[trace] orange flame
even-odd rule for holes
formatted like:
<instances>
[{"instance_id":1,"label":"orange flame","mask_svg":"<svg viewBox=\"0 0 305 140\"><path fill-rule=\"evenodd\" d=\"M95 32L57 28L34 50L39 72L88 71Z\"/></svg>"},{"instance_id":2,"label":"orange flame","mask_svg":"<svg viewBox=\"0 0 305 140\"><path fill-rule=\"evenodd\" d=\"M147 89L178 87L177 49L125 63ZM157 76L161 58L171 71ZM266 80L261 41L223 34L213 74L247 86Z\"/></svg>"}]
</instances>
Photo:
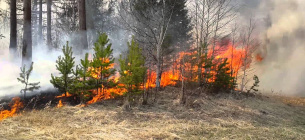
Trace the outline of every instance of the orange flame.
<instances>
[{"instance_id":1,"label":"orange flame","mask_svg":"<svg viewBox=\"0 0 305 140\"><path fill-rule=\"evenodd\" d=\"M190 81L197 81L198 77L197 72L201 69L201 73L203 74L207 72L204 68L198 68L198 60L202 62L204 58L197 58L197 51L192 51L188 52L180 52L176 60L173 64L172 68L162 72L160 84L161 87L172 86L176 85L182 78L181 71L183 67L185 75L185 72L190 72L193 76L188 76L184 75L183 78ZM230 43L226 43L228 45L216 46L214 54L215 56L214 63L218 64L225 59L227 59L228 65L230 68L230 73L232 73L232 76L237 76L238 72L242 66L247 66L244 68L249 68L251 62L244 65L243 59L246 55L244 50L235 47ZM128 90L120 87L124 87L124 85L119 83L120 76L118 72L116 74L108 79L113 81L119 85L118 87L110 88L106 88L102 87L97 89L90 90L93 95L92 100L88 101L87 104L91 104L99 101L114 98L115 95L122 95ZM155 71L149 70L147 72L147 79L145 83L145 88L156 88L156 79L157 75ZM103 70L100 68L95 69L93 68L89 68L89 71L92 77L98 79L100 78L100 72ZM206 80L212 83L216 74L215 68L216 70L217 65L212 67L209 71L210 74L212 74L212 78ZM212 56L212 49L209 49L207 53L209 55L206 57L211 58ZM109 69L114 68L114 64L110 66L102 69ZM185 57L190 58L190 60L182 61ZM103 62L108 62L109 60L108 58ZM128 71L123 72L128 74ZM141 87L144 88L143 84Z\"/></svg>"},{"instance_id":2,"label":"orange flame","mask_svg":"<svg viewBox=\"0 0 305 140\"><path fill-rule=\"evenodd\" d=\"M191 81L197 81L198 77L197 73L198 73L199 69L197 64L198 64L200 60L202 62L204 58L200 58L198 61L197 54L197 51L193 51L189 52L179 52L178 56L171 69L167 69L169 70L163 72L161 77L161 87L170 86L172 86L176 84L182 77L181 72L181 68L185 69L183 75L187 71L191 73L196 76L186 76L184 75L184 79ZM227 59L228 66L230 67L230 71L228 72L232 73L232 76L236 77L241 67L245 65L247 69L248 68L250 67L250 63L244 64L243 59L244 61L245 54L245 50L234 47L231 43L226 44L228 45L216 46L215 48L215 52L214 50L215 59L212 61L217 65L212 67L209 71L209 72L212 76L213 77L207 80L212 83L214 79L215 81L215 76L216 72L215 70L218 64L225 59ZM156 87L155 81L156 77L156 72L153 71L149 72L148 70L148 76L146 84L146 88L147 87L153 88ZM210 58L212 57L213 50L209 49L207 53L207 57ZM203 74L206 72L204 68L201 68L201 73ZM190 58L184 62L185 61L181 61L185 58Z\"/></svg>"},{"instance_id":3,"label":"orange flame","mask_svg":"<svg viewBox=\"0 0 305 140\"><path fill-rule=\"evenodd\" d=\"M63 93L62 95L58 96L56 96L56 98L69 97L74 96L68 92L65 93L67 94Z\"/></svg>"},{"instance_id":4,"label":"orange flame","mask_svg":"<svg viewBox=\"0 0 305 140\"><path fill-rule=\"evenodd\" d=\"M256 60L259 62L261 62L265 59L260 55L262 54L258 54L256 56Z\"/></svg>"},{"instance_id":5,"label":"orange flame","mask_svg":"<svg viewBox=\"0 0 305 140\"><path fill-rule=\"evenodd\" d=\"M91 99L93 100L88 101L87 104L92 104L102 100L106 100L109 99L114 98L114 95L123 95L127 90L123 88L113 87L115 88L108 88L108 89L103 87L102 88L98 88L98 92L97 90L92 90L92 91L95 96Z\"/></svg>"},{"instance_id":6,"label":"orange flame","mask_svg":"<svg viewBox=\"0 0 305 140\"><path fill-rule=\"evenodd\" d=\"M61 101L60 99L58 105L57 103L57 108L59 108L63 107L62 99Z\"/></svg>"},{"instance_id":7,"label":"orange flame","mask_svg":"<svg viewBox=\"0 0 305 140\"><path fill-rule=\"evenodd\" d=\"M11 117L15 116L18 111L22 108L23 108L23 103L19 100L22 100L18 97L16 97L12 99L14 103L12 106L10 103L11 109L12 110L4 110L0 112L0 121L9 117Z\"/></svg>"}]
</instances>

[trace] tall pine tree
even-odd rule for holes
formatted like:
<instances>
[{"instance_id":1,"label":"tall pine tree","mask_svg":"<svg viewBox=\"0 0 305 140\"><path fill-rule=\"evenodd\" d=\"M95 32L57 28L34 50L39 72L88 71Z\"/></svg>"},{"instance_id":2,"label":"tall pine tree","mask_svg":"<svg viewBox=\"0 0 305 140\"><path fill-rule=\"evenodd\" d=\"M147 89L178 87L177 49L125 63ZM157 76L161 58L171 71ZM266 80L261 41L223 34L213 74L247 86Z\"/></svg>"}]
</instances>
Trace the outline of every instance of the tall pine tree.
<instances>
[{"instance_id":1,"label":"tall pine tree","mask_svg":"<svg viewBox=\"0 0 305 140\"><path fill-rule=\"evenodd\" d=\"M171 37L172 42L171 46L172 45L176 47L180 47L182 49L189 49L187 48L186 48L189 40L191 39L191 35L190 33L192 29L191 25L190 24L190 19L188 15L188 11L186 7L186 0L166 0L167 6L170 6L167 8L173 8L172 15L168 30L167 35Z\"/></svg>"}]
</instances>

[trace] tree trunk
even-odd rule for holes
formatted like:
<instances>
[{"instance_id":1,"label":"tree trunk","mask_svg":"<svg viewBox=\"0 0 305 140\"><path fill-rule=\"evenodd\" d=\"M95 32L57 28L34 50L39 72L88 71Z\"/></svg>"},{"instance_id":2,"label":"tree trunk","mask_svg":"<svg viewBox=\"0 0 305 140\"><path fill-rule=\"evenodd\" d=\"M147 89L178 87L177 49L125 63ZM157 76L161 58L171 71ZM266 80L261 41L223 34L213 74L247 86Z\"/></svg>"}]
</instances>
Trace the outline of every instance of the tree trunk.
<instances>
[{"instance_id":1,"label":"tree trunk","mask_svg":"<svg viewBox=\"0 0 305 140\"><path fill-rule=\"evenodd\" d=\"M181 67L182 65L181 70L181 77L182 81L181 79L182 86L181 89L182 87L181 91L181 95L180 104L185 104L186 100L185 99L185 95L184 80L184 58L182 58L182 62Z\"/></svg>"},{"instance_id":2,"label":"tree trunk","mask_svg":"<svg viewBox=\"0 0 305 140\"><path fill-rule=\"evenodd\" d=\"M47 44L50 50L52 48L52 44L51 31L51 16L52 10L51 12L52 8L51 10L52 6L52 0L47 0Z\"/></svg>"},{"instance_id":3,"label":"tree trunk","mask_svg":"<svg viewBox=\"0 0 305 140\"><path fill-rule=\"evenodd\" d=\"M41 42L43 40L42 25L42 0L39 0L39 20L38 35L38 42Z\"/></svg>"},{"instance_id":4,"label":"tree trunk","mask_svg":"<svg viewBox=\"0 0 305 140\"><path fill-rule=\"evenodd\" d=\"M86 20L86 0L79 0L79 22L80 38L81 44L82 49L88 49L87 35Z\"/></svg>"},{"instance_id":5,"label":"tree trunk","mask_svg":"<svg viewBox=\"0 0 305 140\"><path fill-rule=\"evenodd\" d=\"M157 50L157 66L156 81L156 88L155 99L156 101L156 97L160 89L161 81L161 45L162 44L158 43Z\"/></svg>"},{"instance_id":6,"label":"tree trunk","mask_svg":"<svg viewBox=\"0 0 305 140\"><path fill-rule=\"evenodd\" d=\"M146 87L147 76L145 76L145 78L143 80L143 89L144 87L143 96L143 100L142 105L146 105L148 102L148 93L147 88L149 87Z\"/></svg>"},{"instance_id":7,"label":"tree trunk","mask_svg":"<svg viewBox=\"0 0 305 140\"><path fill-rule=\"evenodd\" d=\"M198 53L197 57L198 69L198 73L197 71L198 77L198 86L200 87L202 83L202 74L201 70L202 64L200 61L201 61L201 52L199 42L199 34L198 23L199 25L198 18L198 3L196 0L196 5L195 10L196 8L195 14L195 18L196 34L196 45ZM202 32L201 34L200 37L202 36ZM202 31L202 29L200 30Z\"/></svg>"},{"instance_id":8,"label":"tree trunk","mask_svg":"<svg viewBox=\"0 0 305 140\"><path fill-rule=\"evenodd\" d=\"M32 22L33 26L33 29L32 27L33 33L33 38L32 43L33 41L32 45L34 46L37 46L38 40L37 27L38 27L37 25L38 21L37 23L38 15L37 17L38 9L38 0L34 0L33 7L33 15L32 19L33 23Z\"/></svg>"},{"instance_id":9,"label":"tree trunk","mask_svg":"<svg viewBox=\"0 0 305 140\"><path fill-rule=\"evenodd\" d=\"M10 47L10 52L13 58L16 55L17 51L17 18L16 13L17 9L16 4L16 0L11 0L10 7L10 27L11 25L10 32L10 44L9 49Z\"/></svg>"},{"instance_id":10,"label":"tree trunk","mask_svg":"<svg viewBox=\"0 0 305 140\"><path fill-rule=\"evenodd\" d=\"M25 0L23 2L24 6L23 11L24 9L24 23L23 27L24 29L23 36L23 40L22 57L22 64L25 65L29 66L28 63L29 65L32 61L32 39L31 16L31 1Z\"/></svg>"}]
</instances>

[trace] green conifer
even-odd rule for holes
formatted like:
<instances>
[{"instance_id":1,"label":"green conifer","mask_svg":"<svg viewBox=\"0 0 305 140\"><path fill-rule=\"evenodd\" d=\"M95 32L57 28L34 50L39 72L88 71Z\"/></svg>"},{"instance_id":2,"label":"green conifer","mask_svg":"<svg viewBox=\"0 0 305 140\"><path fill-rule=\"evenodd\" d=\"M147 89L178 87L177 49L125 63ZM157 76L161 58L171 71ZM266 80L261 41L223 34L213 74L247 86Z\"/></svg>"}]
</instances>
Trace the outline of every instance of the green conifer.
<instances>
[{"instance_id":1,"label":"green conifer","mask_svg":"<svg viewBox=\"0 0 305 140\"><path fill-rule=\"evenodd\" d=\"M63 51L64 56L59 56L57 61L55 62L57 63L56 68L60 73L60 76L58 77L53 76L53 74L51 74L51 78L52 78L50 81L53 85L56 88L61 92L65 93L65 94L71 90L71 86L73 82L73 68L75 64L75 60L74 62L75 57L73 57L72 47L69 47L69 43L67 42L66 46L63 46L62 53Z\"/></svg>"},{"instance_id":2,"label":"green conifer","mask_svg":"<svg viewBox=\"0 0 305 140\"><path fill-rule=\"evenodd\" d=\"M143 65L145 64L145 59L143 55L142 56L142 51L139 47L138 42L137 44L133 38L131 42L132 43L128 43L128 53L126 57L122 57L122 55L121 55L119 60L120 66L120 73L121 77L120 78L120 82L124 84L126 89L128 90L127 94L138 93L141 85L143 84L144 79L146 72L147 68Z\"/></svg>"},{"instance_id":3,"label":"green conifer","mask_svg":"<svg viewBox=\"0 0 305 140\"><path fill-rule=\"evenodd\" d=\"M110 43L109 42L108 36L104 33L99 36L97 41L94 46L94 55L93 60L91 63L91 67L90 72L91 76L95 79L95 87L98 92L99 87L100 88L102 88L102 94L104 94L104 89L106 89L114 86L114 82L108 79L115 73L115 69L112 68L114 64L115 59L113 57L113 49L111 48L112 44Z\"/></svg>"},{"instance_id":4,"label":"green conifer","mask_svg":"<svg viewBox=\"0 0 305 140\"><path fill-rule=\"evenodd\" d=\"M40 85L40 82L34 83L30 83L29 80L31 74L33 69L33 62L32 62L29 69L27 70L26 71L26 66L24 66L20 68L21 72L19 78L17 78L18 81L24 84L25 84L25 88L20 91L23 92L24 100L26 96L26 94L27 91L32 91L36 90L40 88L39 83Z\"/></svg>"},{"instance_id":5,"label":"green conifer","mask_svg":"<svg viewBox=\"0 0 305 140\"><path fill-rule=\"evenodd\" d=\"M215 93L216 92L223 91L228 91L236 86L236 83L234 83L234 77L231 76L230 71L229 63L226 61L229 59L225 58L223 62L218 65L216 71L215 80L213 84Z\"/></svg>"},{"instance_id":6,"label":"green conifer","mask_svg":"<svg viewBox=\"0 0 305 140\"><path fill-rule=\"evenodd\" d=\"M75 79L73 83L73 85L71 89L73 94L77 95L79 98L81 102L81 103L85 103L86 100L90 97L91 93L89 90L94 88L94 82L92 78L91 79L89 70L90 64L90 62L88 58L89 56L87 52L85 55L85 60L81 59L81 63L78 68L78 65L74 73Z\"/></svg>"}]
</instances>

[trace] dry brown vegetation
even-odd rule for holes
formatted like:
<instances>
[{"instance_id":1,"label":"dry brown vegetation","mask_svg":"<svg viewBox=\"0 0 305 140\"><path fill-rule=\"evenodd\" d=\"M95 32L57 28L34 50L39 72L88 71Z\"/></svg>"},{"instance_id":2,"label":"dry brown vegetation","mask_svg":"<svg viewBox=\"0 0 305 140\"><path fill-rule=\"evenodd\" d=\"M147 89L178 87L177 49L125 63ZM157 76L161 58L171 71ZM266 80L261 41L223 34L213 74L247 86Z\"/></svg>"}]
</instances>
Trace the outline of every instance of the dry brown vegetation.
<instances>
[{"instance_id":1,"label":"dry brown vegetation","mask_svg":"<svg viewBox=\"0 0 305 140\"><path fill-rule=\"evenodd\" d=\"M157 103L146 106L137 105L130 111L124 111L122 108L122 100L111 100L81 108L77 107L66 106L62 108L48 108L43 110L24 112L22 115L4 120L0 124L0 139L51 139L78 139L82 140L89 139L178 139L286 139L305 139L305 107L287 104L276 98L260 97L251 97L227 95L218 96L194 95L188 97L186 106L179 105L176 94L180 91L176 88L166 88L160 95Z\"/></svg>"}]
</instances>

